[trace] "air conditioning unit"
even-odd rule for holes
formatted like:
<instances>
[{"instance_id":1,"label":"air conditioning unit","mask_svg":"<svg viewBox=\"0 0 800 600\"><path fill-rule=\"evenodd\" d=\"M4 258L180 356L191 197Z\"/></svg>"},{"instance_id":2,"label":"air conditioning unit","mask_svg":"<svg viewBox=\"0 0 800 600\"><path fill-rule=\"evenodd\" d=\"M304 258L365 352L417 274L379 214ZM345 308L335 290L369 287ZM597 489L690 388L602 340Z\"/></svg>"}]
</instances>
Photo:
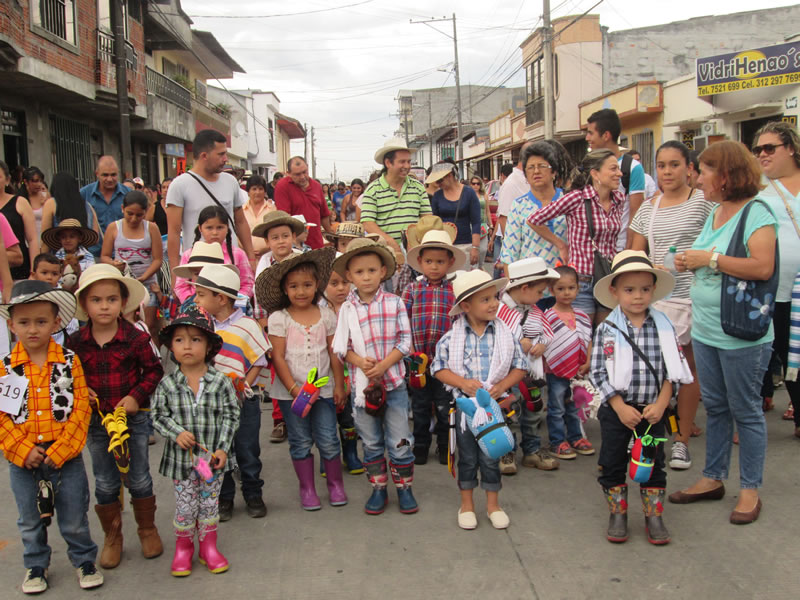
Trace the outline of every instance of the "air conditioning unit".
<instances>
[{"instance_id":1,"label":"air conditioning unit","mask_svg":"<svg viewBox=\"0 0 800 600\"><path fill-rule=\"evenodd\" d=\"M703 123L700 127L700 135L704 136L717 135L717 125L716 121L711 121Z\"/></svg>"}]
</instances>

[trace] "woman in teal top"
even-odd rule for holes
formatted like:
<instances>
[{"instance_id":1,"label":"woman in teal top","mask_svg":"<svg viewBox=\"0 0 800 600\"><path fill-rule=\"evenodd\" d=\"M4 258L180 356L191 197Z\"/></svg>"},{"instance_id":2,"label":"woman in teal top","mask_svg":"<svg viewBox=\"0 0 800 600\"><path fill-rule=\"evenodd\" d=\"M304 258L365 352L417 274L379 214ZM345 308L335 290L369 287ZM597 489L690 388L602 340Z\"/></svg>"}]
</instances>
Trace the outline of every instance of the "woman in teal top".
<instances>
[{"instance_id":1,"label":"woman in teal top","mask_svg":"<svg viewBox=\"0 0 800 600\"><path fill-rule=\"evenodd\" d=\"M673 493L669 498L672 503L688 503L704 499L721 499L724 494L723 480L728 477L734 422L740 438L739 454L741 491L730 521L735 524L749 523L757 520L761 507L758 490L762 485L766 443L766 426L760 393L761 382L770 359L773 337L772 324L763 337L752 342L724 334L721 323L722 273L746 280L768 280L774 270L777 222L771 211L760 201L751 207L743 233L749 257L739 258L724 255L742 216L742 209L757 196L761 188L761 173L757 161L744 145L738 142L724 141L710 145L700 156L701 173L698 183L707 198L719 204L710 215L692 248L676 256L676 267L680 270L690 269L696 273L691 289L692 309L692 339L703 401L707 413L706 463L702 478L690 488Z\"/></svg>"}]
</instances>

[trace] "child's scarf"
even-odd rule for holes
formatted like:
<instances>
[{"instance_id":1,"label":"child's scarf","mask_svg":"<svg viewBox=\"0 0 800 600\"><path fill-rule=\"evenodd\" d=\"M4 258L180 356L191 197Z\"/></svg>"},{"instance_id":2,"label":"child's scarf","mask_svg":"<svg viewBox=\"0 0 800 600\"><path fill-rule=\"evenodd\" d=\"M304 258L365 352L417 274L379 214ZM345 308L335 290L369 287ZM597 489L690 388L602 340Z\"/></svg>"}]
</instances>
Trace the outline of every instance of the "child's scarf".
<instances>
[{"instance_id":1,"label":"child's scarf","mask_svg":"<svg viewBox=\"0 0 800 600\"><path fill-rule=\"evenodd\" d=\"M337 324L332 346L334 353L340 357L343 362L350 342L352 342L353 351L362 357L366 357L366 346L356 308L349 300L344 302L340 308ZM355 396L354 406L364 408L365 404L364 390L370 382L362 369L357 367L351 370L353 375Z\"/></svg>"},{"instance_id":2,"label":"child's scarf","mask_svg":"<svg viewBox=\"0 0 800 600\"><path fill-rule=\"evenodd\" d=\"M627 391L631 383L633 360L633 350L621 332L627 332L627 319L618 305L606 319L620 329L606 326L604 338L604 350L606 346L606 340L610 339L614 349L610 352L605 352L605 364L611 387L620 392ZM658 334L660 350L667 370L667 378L670 382L688 384L694 382L688 363L679 347L673 326L666 315L651 307L648 312L655 322Z\"/></svg>"},{"instance_id":3,"label":"child's scarf","mask_svg":"<svg viewBox=\"0 0 800 600\"><path fill-rule=\"evenodd\" d=\"M791 296L791 303L788 358L787 363L786 381L796 381L800 367L800 271L795 278Z\"/></svg>"},{"instance_id":4,"label":"child's scarf","mask_svg":"<svg viewBox=\"0 0 800 600\"><path fill-rule=\"evenodd\" d=\"M492 351L492 361L486 381L481 381L483 387L487 390L507 376L511 368L514 350L514 337L507 325L498 319L492 321L494 327L494 345ZM472 378L468 372L464 355L467 333L467 318L462 315L452 324L449 353L448 369L460 376L466 378ZM458 389L451 386L444 386L456 395L460 395Z\"/></svg>"}]
</instances>

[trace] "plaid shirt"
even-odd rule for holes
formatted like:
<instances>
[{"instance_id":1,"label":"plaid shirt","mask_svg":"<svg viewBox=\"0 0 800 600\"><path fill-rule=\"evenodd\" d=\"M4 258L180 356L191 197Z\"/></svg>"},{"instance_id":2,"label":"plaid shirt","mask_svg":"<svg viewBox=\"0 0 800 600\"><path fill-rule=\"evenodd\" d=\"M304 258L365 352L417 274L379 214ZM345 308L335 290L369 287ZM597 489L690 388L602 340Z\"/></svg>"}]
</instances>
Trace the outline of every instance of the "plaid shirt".
<instances>
[{"instance_id":1,"label":"plaid shirt","mask_svg":"<svg viewBox=\"0 0 800 600\"><path fill-rule=\"evenodd\" d=\"M632 376L627 392L614 389L610 383L605 363L604 344L609 338L613 339L616 335L617 331L605 322L598 327L594 335L592 351L590 379L599 392L604 404L617 395L621 396L625 403L633 405L643 405L655 403L663 383L667 376L666 367L662 358L657 328L652 317L648 314L640 330L636 330L626 317L627 334L637 344L661 378L661 381L656 381L646 363L633 350ZM673 382L673 394L677 395L679 385Z\"/></svg>"},{"instance_id":2,"label":"plaid shirt","mask_svg":"<svg viewBox=\"0 0 800 600\"><path fill-rule=\"evenodd\" d=\"M102 347L98 345L92 335L90 322L69 338L66 346L78 355L85 369L87 385L97 393L99 409L105 412L112 411L122 398L129 395L136 400L140 408L148 408L150 399L163 374L163 368L159 359L154 354L150 345L151 338L124 319L119 319L118 331L111 340Z\"/></svg>"},{"instance_id":3,"label":"plaid shirt","mask_svg":"<svg viewBox=\"0 0 800 600\"><path fill-rule=\"evenodd\" d=\"M591 184L581 189L572 191L533 213L528 219L528 224L536 226L545 226L553 219L561 215L566 215L569 253L569 261L580 274L591 276L593 272L594 259L593 250L593 241L589 235L585 199L590 199L592 203L593 226L595 234L595 244L602 255L610 259L616 254L617 237L621 229L621 218L625 195L616 190L612 191L610 211L606 213L601 204L596 191Z\"/></svg>"},{"instance_id":4,"label":"plaid shirt","mask_svg":"<svg viewBox=\"0 0 800 600\"><path fill-rule=\"evenodd\" d=\"M379 361L385 359L395 347L405 356L410 353L411 343L411 328L405 306L398 296L386 292L380 287L378 292L369 304L365 303L360 299L357 290L351 290L347 300L355 306L366 348L367 356L375 358ZM405 370L404 361L400 360L385 372L382 381L387 392L400 387L404 384ZM355 373L356 365L349 365L350 372ZM348 348L352 350L352 341Z\"/></svg>"},{"instance_id":5,"label":"plaid shirt","mask_svg":"<svg viewBox=\"0 0 800 600\"><path fill-rule=\"evenodd\" d=\"M221 448L228 456L225 471L230 471L233 467L232 447L234 435L238 428L240 412L236 398L236 393L230 378L209 366L207 373L201 378L197 398L189 385L186 378L180 369L164 377L154 393L151 414L156 431L174 442L165 444L159 469L162 475L175 479L186 479L192 470L192 455L188 450L184 450L174 443L180 433L187 430L194 435L197 442L212 452Z\"/></svg>"},{"instance_id":6,"label":"plaid shirt","mask_svg":"<svg viewBox=\"0 0 800 600\"><path fill-rule=\"evenodd\" d=\"M45 452L59 468L80 454L86 441L91 412L84 373L79 359L74 356L72 372L73 407L66 422L56 421L53 417L50 391L53 363L66 364L63 348L51 339L47 350L47 374L43 376L41 367L32 362L21 343L15 345L10 355L10 362L12 369L22 364L28 381L28 419L25 423L16 425L8 414L0 412L0 447L9 461L22 468L29 453L38 444L53 442ZM0 361L0 377L8 374ZM33 382L42 382L36 386L29 384Z\"/></svg>"},{"instance_id":7,"label":"plaid shirt","mask_svg":"<svg viewBox=\"0 0 800 600\"><path fill-rule=\"evenodd\" d=\"M425 353L431 361L435 355L436 343L451 327L452 319L448 314L454 303L455 298L451 282L444 278L439 283L431 283L428 279L423 277L422 281L417 281L403 290L402 298L410 319L414 351Z\"/></svg>"}]
</instances>

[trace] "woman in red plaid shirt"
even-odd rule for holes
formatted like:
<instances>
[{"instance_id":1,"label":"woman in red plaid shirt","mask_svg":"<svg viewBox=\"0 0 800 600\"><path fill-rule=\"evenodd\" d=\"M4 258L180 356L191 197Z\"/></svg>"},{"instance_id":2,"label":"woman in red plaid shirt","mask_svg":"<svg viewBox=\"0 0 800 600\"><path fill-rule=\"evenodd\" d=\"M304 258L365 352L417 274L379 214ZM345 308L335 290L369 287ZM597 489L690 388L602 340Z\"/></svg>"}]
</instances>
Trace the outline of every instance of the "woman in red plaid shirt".
<instances>
[{"instance_id":1,"label":"woman in red plaid shirt","mask_svg":"<svg viewBox=\"0 0 800 600\"><path fill-rule=\"evenodd\" d=\"M596 313L595 323L603 322L609 311L594 301L592 285L593 271L593 252L594 248L611 261L616 253L616 241L620 231L624 196L619 190L621 172L615 155L610 150L598 150L588 153L578 168L579 172L573 180L572 191L533 213L527 221L536 233L556 247L564 264L572 264L578 273L579 294L573 303L573 307L591 316ZM552 219L562 215L566 216L568 231L568 245L549 229L548 224ZM587 206L591 206L594 240L590 235L587 214Z\"/></svg>"}]
</instances>

